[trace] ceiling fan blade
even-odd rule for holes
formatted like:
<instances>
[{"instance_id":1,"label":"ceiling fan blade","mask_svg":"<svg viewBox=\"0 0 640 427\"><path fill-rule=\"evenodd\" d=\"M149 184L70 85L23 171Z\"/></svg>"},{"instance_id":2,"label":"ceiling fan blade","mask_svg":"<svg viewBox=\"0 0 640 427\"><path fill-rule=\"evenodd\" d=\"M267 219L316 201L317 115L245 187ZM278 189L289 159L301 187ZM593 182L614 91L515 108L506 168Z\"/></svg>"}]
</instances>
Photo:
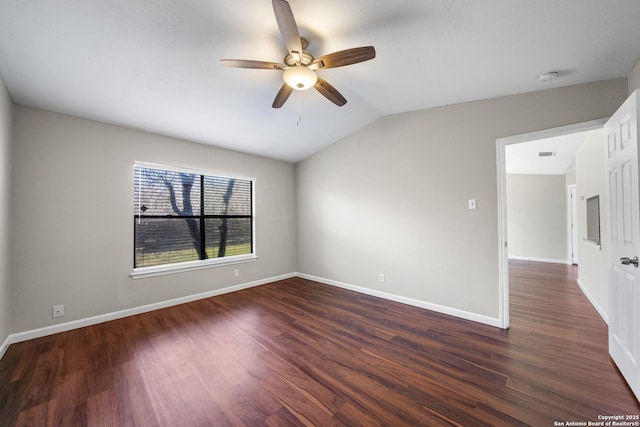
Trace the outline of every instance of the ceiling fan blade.
<instances>
[{"instance_id":1,"label":"ceiling fan blade","mask_svg":"<svg viewBox=\"0 0 640 427\"><path fill-rule=\"evenodd\" d=\"M276 96L272 105L272 108L279 108L283 106L283 105L287 100L293 91L293 89L285 83L280 89Z\"/></svg>"},{"instance_id":2,"label":"ceiling fan blade","mask_svg":"<svg viewBox=\"0 0 640 427\"><path fill-rule=\"evenodd\" d=\"M338 106L342 106L346 104L347 100L343 97L341 93L326 81L319 77L318 76L318 80L314 87L315 89L332 102Z\"/></svg>"},{"instance_id":3,"label":"ceiling fan blade","mask_svg":"<svg viewBox=\"0 0 640 427\"><path fill-rule=\"evenodd\" d=\"M289 4L286 0L272 0L272 4L278 27L283 38L288 51L293 54L297 54L299 59L302 52L302 43L296 22Z\"/></svg>"},{"instance_id":4,"label":"ceiling fan blade","mask_svg":"<svg viewBox=\"0 0 640 427\"><path fill-rule=\"evenodd\" d=\"M373 46L366 46L364 47L352 48L328 54L320 57L315 60L312 68L334 68L358 63L373 59L377 55Z\"/></svg>"},{"instance_id":5,"label":"ceiling fan blade","mask_svg":"<svg viewBox=\"0 0 640 427\"><path fill-rule=\"evenodd\" d=\"M262 69L282 69L287 68L284 64L264 61L248 60L226 59L221 59L220 62L222 66L228 67L239 68Z\"/></svg>"}]
</instances>

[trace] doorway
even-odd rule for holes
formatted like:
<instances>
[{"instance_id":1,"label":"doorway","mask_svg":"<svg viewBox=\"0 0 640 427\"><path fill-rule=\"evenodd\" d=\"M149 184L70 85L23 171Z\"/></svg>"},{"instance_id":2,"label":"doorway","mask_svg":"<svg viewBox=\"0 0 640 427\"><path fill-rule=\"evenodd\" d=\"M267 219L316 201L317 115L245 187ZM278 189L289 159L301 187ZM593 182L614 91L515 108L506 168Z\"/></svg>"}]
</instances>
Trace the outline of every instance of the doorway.
<instances>
[{"instance_id":1,"label":"doorway","mask_svg":"<svg viewBox=\"0 0 640 427\"><path fill-rule=\"evenodd\" d=\"M591 121L570 125L534 132L502 138L496 140L497 160L498 207L499 235L499 286L500 290L499 294L500 326L506 330L509 326L509 250L507 208L507 177L506 148L510 145L563 136L602 128L607 119L599 119Z\"/></svg>"}]
</instances>

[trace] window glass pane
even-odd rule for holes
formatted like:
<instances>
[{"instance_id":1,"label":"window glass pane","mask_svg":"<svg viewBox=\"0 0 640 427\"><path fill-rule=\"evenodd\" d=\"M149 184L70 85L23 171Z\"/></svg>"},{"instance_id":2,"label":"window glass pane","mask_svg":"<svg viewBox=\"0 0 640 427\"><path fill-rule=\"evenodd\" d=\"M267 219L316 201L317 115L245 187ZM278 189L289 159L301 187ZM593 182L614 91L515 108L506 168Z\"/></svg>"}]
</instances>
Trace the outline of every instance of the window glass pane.
<instances>
[{"instance_id":1,"label":"window glass pane","mask_svg":"<svg viewBox=\"0 0 640 427\"><path fill-rule=\"evenodd\" d=\"M137 165L134 168L134 268L146 267L253 253L253 222L252 195L253 181L249 180L178 172Z\"/></svg>"},{"instance_id":2,"label":"window glass pane","mask_svg":"<svg viewBox=\"0 0 640 427\"><path fill-rule=\"evenodd\" d=\"M140 215L181 216L200 215L200 175L136 167L134 171L134 215Z\"/></svg>"},{"instance_id":3,"label":"window glass pane","mask_svg":"<svg viewBox=\"0 0 640 427\"><path fill-rule=\"evenodd\" d=\"M250 218L237 218L219 219L205 219L205 227L207 231L205 238L207 254L209 258L214 258L222 256L229 256L247 254L252 253L252 227ZM226 227L226 244L225 241L225 225Z\"/></svg>"},{"instance_id":4,"label":"window glass pane","mask_svg":"<svg viewBox=\"0 0 640 427\"><path fill-rule=\"evenodd\" d=\"M205 176L204 181L205 215L251 215L251 204L252 200L251 193L251 181L221 177Z\"/></svg>"},{"instance_id":5,"label":"window glass pane","mask_svg":"<svg viewBox=\"0 0 640 427\"><path fill-rule=\"evenodd\" d=\"M181 262L199 260L198 251L200 247L199 224L201 220L188 218L144 218L135 220L135 267L142 267Z\"/></svg>"}]
</instances>

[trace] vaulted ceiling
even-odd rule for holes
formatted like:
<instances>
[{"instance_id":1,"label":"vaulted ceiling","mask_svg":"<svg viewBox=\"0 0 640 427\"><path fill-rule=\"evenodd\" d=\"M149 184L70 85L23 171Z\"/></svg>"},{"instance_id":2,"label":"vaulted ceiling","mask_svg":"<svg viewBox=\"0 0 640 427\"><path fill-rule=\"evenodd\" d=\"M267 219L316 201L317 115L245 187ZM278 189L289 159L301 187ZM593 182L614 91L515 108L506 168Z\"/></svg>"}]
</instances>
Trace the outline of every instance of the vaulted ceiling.
<instances>
[{"instance_id":1,"label":"vaulted ceiling","mask_svg":"<svg viewBox=\"0 0 640 427\"><path fill-rule=\"evenodd\" d=\"M310 42L307 50L316 56L357 46L374 45L378 56L371 61L340 68L320 70L318 74L339 90L349 102L339 108L313 90L302 92L299 104L293 95L281 110L270 107L282 82L281 71L222 68L219 58L254 59L281 62L286 53L269 0L224 1L220 0L29 0L0 0L0 70L14 102L96 120L136 128L198 142L293 162L299 161L385 115L469 101L627 76L640 56L640 3L636 0L356 0L288 0L302 35ZM539 82L538 73L556 69L561 76L552 82Z\"/></svg>"}]
</instances>

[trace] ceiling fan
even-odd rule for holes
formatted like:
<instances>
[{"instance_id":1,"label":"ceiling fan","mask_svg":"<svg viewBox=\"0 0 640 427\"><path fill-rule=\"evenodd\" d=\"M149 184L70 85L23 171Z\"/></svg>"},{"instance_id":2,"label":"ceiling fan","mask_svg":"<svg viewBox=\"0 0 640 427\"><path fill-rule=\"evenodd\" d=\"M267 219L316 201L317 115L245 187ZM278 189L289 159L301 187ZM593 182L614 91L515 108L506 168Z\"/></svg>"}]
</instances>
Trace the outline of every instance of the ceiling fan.
<instances>
[{"instance_id":1,"label":"ceiling fan","mask_svg":"<svg viewBox=\"0 0 640 427\"><path fill-rule=\"evenodd\" d=\"M282 70L284 83L277 94L272 105L273 108L281 108L294 90L305 90L313 87L330 101L339 106L345 105L347 101L338 90L317 75L317 70L325 68L334 68L359 63L375 58L375 50L373 46L368 46L348 49L332 53L316 58L305 50L308 43L306 39L300 37L299 31L290 6L286 0L272 0L272 3L277 24L288 51L282 63L251 60L223 59L220 60L221 65L227 67L278 70Z\"/></svg>"}]
</instances>

